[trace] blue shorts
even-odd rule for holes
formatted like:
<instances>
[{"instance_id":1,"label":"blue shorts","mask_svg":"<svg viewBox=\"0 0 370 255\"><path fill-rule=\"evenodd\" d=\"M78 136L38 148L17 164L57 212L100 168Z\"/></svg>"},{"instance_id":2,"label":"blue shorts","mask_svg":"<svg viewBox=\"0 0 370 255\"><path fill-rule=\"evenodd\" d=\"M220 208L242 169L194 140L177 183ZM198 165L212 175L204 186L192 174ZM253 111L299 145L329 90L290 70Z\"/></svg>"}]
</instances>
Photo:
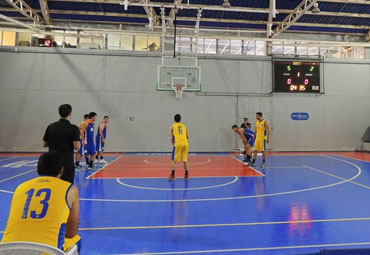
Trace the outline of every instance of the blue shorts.
<instances>
[{"instance_id":1,"label":"blue shorts","mask_svg":"<svg viewBox=\"0 0 370 255\"><path fill-rule=\"evenodd\" d=\"M248 140L248 144L252 147L254 146L254 139L252 138Z\"/></svg>"},{"instance_id":2,"label":"blue shorts","mask_svg":"<svg viewBox=\"0 0 370 255\"><path fill-rule=\"evenodd\" d=\"M80 149L78 151L79 154L82 155L86 153L85 146L82 146L82 139L80 139Z\"/></svg>"},{"instance_id":3,"label":"blue shorts","mask_svg":"<svg viewBox=\"0 0 370 255\"><path fill-rule=\"evenodd\" d=\"M97 138L96 141L96 151L99 152L104 152L104 147L105 143L102 143L100 138Z\"/></svg>"},{"instance_id":4,"label":"blue shorts","mask_svg":"<svg viewBox=\"0 0 370 255\"><path fill-rule=\"evenodd\" d=\"M85 154L90 155L95 155L96 152L94 143L93 142L92 140L91 142L87 142L84 148L85 148Z\"/></svg>"}]
</instances>

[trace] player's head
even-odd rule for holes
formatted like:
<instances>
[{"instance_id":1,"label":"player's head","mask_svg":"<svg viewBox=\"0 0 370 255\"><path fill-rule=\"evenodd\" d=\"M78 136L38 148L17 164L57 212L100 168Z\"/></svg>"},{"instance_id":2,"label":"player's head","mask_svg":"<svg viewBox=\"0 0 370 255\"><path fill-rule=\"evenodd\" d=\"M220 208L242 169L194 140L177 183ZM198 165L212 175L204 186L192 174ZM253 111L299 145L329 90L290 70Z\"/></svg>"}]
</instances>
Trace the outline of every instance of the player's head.
<instances>
[{"instance_id":1,"label":"player's head","mask_svg":"<svg viewBox=\"0 0 370 255\"><path fill-rule=\"evenodd\" d=\"M257 112L256 114L256 118L257 120L261 120L262 118L262 113L261 112Z\"/></svg>"},{"instance_id":2,"label":"player's head","mask_svg":"<svg viewBox=\"0 0 370 255\"><path fill-rule=\"evenodd\" d=\"M95 121L97 117L97 114L94 112L90 112L89 115L89 119L92 119L90 120Z\"/></svg>"},{"instance_id":3,"label":"player's head","mask_svg":"<svg viewBox=\"0 0 370 255\"><path fill-rule=\"evenodd\" d=\"M37 166L37 171L40 176L48 176L59 177L63 174L63 170L62 159L60 155L57 151L51 151L49 152L43 153L39 158Z\"/></svg>"},{"instance_id":4,"label":"player's head","mask_svg":"<svg viewBox=\"0 0 370 255\"><path fill-rule=\"evenodd\" d=\"M104 116L103 121L104 123L108 123L109 119L109 116Z\"/></svg>"},{"instance_id":5,"label":"player's head","mask_svg":"<svg viewBox=\"0 0 370 255\"><path fill-rule=\"evenodd\" d=\"M89 118L89 114L84 114L84 118L83 116L84 120L87 120Z\"/></svg>"},{"instance_id":6,"label":"player's head","mask_svg":"<svg viewBox=\"0 0 370 255\"><path fill-rule=\"evenodd\" d=\"M179 122L181 121L181 115L180 114L176 114L174 117L174 121L178 123Z\"/></svg>"},{"instance_id":7,"label":"player's head","mask_svg":"<svg viewBox=\"0 0 370 255\"><path fill-rule=\"evenodd\" d=\"M72 113L72 109L71 105L67 104L62 104L64 105L60 105L58 111L59 109L59 114L61 118L68 118L68 117L70 118Z\"/></svg>"},{"instance_id":8,"label":"player's head","mask_svg":"<svg viewBox=\"0 0 370 255\"><path fill-rule=\"evenodd\" d=\"M248 118L246 116L244 119L244 123L247 123L248 122Z\"/></svg>"},{"instance_id":9,"label":"player's head","mask_svg":"<svg viewBox=\"0 0 370 255\"><path fill-rule=\"evenodd\" d=\"M236 133L238 129L238 126L237 125L233 125L232 128Z\"/></svg>"}]
</instances>

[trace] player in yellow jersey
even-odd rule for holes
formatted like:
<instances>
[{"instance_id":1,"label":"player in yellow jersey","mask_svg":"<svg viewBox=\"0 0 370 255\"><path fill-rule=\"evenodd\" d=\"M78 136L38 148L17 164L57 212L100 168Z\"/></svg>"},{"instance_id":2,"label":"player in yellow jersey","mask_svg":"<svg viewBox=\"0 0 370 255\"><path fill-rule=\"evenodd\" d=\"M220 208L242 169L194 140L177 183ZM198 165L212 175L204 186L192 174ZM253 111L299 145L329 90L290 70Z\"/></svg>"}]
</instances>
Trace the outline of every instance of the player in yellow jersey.
<instances>
[{"instance_id":1,"label":"player in yellow jersey","mask_svg":"<svg viewBox=\"0 0 370 255\"><path fill-rule=\"evenodd\" d=\"M258 151L262 152L262 158L263 160L261 166L262 168L266 166L265 159L266 142L269 143L270 133L270 129L267 121L262 118L262 113L257 111L256 116L255 135L254 150L253 159L251 165L253 167L255 166L255 162L256 160Z\"/></svg>"},{"instance_id":2,"label":"player in yellow jersey","mask_svg":"<svg viewBox=\"0 0 370 255\"><path fill-rule=\"evenodd\" d=\"M179 162L181 157L184 164L185 173L184 178L187 179L189 178L188 169L188 165L187 161L188 155L188 140L189 138L187 129L185 125L186 124L181 123L181 115L177 113L174 117L174 122L175 122L170 128L170 136L173 147L172 156L171 161L172 159L172 170L171 175L167 178L170 180L174 180L175 178L175 166L176 162Z\"/></svg>"},{"instance_id":3,"label":"player in yellow jersey","mask_svg":"<svg viewBox=\"0 0 370 255\"><path fill-rule=\"evenodd\" d=\"M1 243L13 242L17 241L24 242L32 242L46 244L58 248L64 252L76 245L80 251L80 237L77 233L79 212L79 193L77 188L70 183L60 179L63 173L62 159L59 153L55 151L51 151L41 155L38 162L37 171L40 176L23 183L18 186L14 193L11 204L7 226L2 239Z\"/></svg>"},{"instance_id":4,"label":"player in yellow jersey","mask_svg":"<svg viewBox=\"0 0 370 255\"><path fill-rule=\"evenodd\" d=\"M88 119L89 115L87 114L84 115L84 120L80 122L79 126L78 127L80 131L80 148L78 152L76 153L76 157L75 168L76 172L79 172L80 170L80 161L82 157L82 155L84 155L85 146L86 142L86 132L85 132L88 125ZM86 157L86 165L88 164L88 160Z\"/></svg>"}]
</instances>

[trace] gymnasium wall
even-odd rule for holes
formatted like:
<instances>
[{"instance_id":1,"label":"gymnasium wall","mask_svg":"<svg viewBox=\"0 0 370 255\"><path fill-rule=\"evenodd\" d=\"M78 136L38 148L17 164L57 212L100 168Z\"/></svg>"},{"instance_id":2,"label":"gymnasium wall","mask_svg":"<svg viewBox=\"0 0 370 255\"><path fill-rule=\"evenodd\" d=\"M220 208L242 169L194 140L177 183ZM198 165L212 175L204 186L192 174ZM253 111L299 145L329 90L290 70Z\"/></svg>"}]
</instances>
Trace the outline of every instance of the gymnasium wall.
<instances>
[{"instance_id":1,"label":"gymnasium wall","mask_svg":"<svg viewBox=\"0 0 370 255\"><path fill-rule=\"evenodd\" d=\"M181 113L189 130L191 151L229 151L236 147L238 139L231 129L231 125L242 122L242 117L247 116L254 121L256 111L262 111L272 127L272 142L269 148L273 150L354 150L361 146L360 138L370 123L370 62L332 61L326 60L323 69L325 95L299 95L271 94L272 73L271 59L267 57L222 58L218 56L201 56L199 62L202 69L202 94L186 93L183 100L176 100L173 92L156 92L157 68L161 60L160 55L155 53L120 53L108 51L79 51L75 49L22 49L0 48L0 120L0 151L41 151L41 141L46 125L58 119L57 107L63 103L70 103L73 107L72 122L77 124L85 112L94 111L98 113L98 123L105 114L111 117L108 129L107 151L171 151L168 130L175 113ZM307 112L311 115L309 121L294 121L290 119L291 112ZM127 120L128 117L134 117L134 121Z\"/></svg>"}]
</instances>

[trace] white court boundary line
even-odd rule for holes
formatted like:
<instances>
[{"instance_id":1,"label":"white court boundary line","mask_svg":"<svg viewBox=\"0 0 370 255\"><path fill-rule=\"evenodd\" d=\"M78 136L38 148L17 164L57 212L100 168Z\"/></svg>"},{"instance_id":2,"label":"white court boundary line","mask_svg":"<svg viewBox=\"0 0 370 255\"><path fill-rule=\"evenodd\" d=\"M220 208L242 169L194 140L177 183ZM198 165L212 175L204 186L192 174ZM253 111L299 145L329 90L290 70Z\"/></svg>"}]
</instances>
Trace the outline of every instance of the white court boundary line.
<instances>
[{"instance_id":1,"label":"white court boundary line","mask_svg":"<svg viewBox=\"0 0 370 255\"><path fill-rule=\"evenodd\" d=\"M123 157L121 156L118 157L112 161L101 168L93 173L86 177L85 179L91 179L89 178L96 174L102 170L116 161L121 158ZM88 170L86 171L90 171L92 170Z\"/></svg>"},{"instance_id":2,"label":"white court boundary line","mask_svg":"<svg viewBox=\"0 0 370 255\"><path fill-rule=\"evenodd\" d=\"M225 186L230 185L238 181L239 178L236 175L233 180L230 182L218 185L204 187L190 188L176 188L172 189L168 188L156 188L144 187L132 185L127 184L119 180L122 178L118 178L116 179L119 184L125 186L132 188L148 190L166 191L187 190L201 190L208 189L217 188Z\"/></svg>"},{"instance_id":3,"label":"white court boundary line","mask_svg":"<svg viewBox=\"0 0 370 255\"><path fill-rule=\"evenodd\" d=\"M139 203L154 203L177 202L194 202L217 201L221 201L230 200L255 198L264 197L276 196L292 194L311 191L332 187L346 183L351 181L355 179L361 175L362 171L360 167L353 163L345 160L333 157L327 156L321 156L326 157L347 163L353 166L358 170L357 174L348 179L345 179L342 181L326 185L310 188L298 190L275 193L257 195L245 196L233 197L215 198L193 199L189 199L167 200L138 200L116 199L93 199L81 198L80 200L84 201L105 202L116 202Z\"/></svg>"},{"instance_id":4,"label":"white court boundary line","mask_svg":"<svg viewBox=\"0 0 370 255\"><path fill-rule=\"evenodd\" d=\"M171 165L171 163L164 163L152 162L146 159L144 159L144 162L147 164L162 165ZM203 162L199 162L191 163L188 162L188 165L195 165L206 164L211 162L211 160L209 157L207 160Z\"/></svg>"},{"instance_id":5,"label":"white court boundary line","mask_svg":"<svg viewBox=\"0 0 370 255\"><path fill-rule=\"evenodd\" d=\"M0 159L0 163L2 161L6 161L7 160L17 158L16 155L15 157L11 157L3 159Z\"/></svg>"},{"instance_id":6,"label":"white court boundary line","mask_svg":"<svg viewBox=\"0 0 370 255\"><path fill-rule=\"evenodd\" d=\"M249 166L246 167L248 167L252 169L254 171L260 174L262 176L245 176L248 177L265 177L265 175L261 172L257 170L253 167ZM245 166L247 165L243 164L245 163L239 159L235 156L232 156L232 158L236 159L238 161Z\"/></svg>"},{"instance_id":7,"label":"white court boundary line","mask_svg":"<svg viewBox=\"0 0 370 255\"><path fill-rule=\"evenodd\" d=\"M330 154L328 155L338 156L336 157L341 157L345 158L359 161L363 162L370 163L370 161L359 159L354 158L350 157L337 154Z\"/></svg>"},{"instance_id":8,"label":"white court boundary line","mask_svg":"<svg viewBox=\"0 0 370 255\"><path fill-rule=\"evenodd\" d=\"M20 174L9 177L5 179L0 180L0 183L7 181L20 176L24 175L37 170L38 169L34 169L27 171Z\"/></svg>"},{"instance_id":9,"label":"white court boundary line","mask_svg":"<svg viewBox=\"0 0 370 255\"><path fill-rule=\"evenodd\" d=\"M231 249L209 250L188 251L184 251L164 252L142 253L130 253L108 254L99 254L102 255L159 255L182 254L196 254L203 253L201 254L210 253L235 252L250 251L258 251L277 250L298 249L313 248L332 247L355 246L359 246L370 245L370 242L361 242L359 243L349 243L327 244L310 245L294 246L288 246L266 247L249 248Z\"/></svg>"}]
</instances>

